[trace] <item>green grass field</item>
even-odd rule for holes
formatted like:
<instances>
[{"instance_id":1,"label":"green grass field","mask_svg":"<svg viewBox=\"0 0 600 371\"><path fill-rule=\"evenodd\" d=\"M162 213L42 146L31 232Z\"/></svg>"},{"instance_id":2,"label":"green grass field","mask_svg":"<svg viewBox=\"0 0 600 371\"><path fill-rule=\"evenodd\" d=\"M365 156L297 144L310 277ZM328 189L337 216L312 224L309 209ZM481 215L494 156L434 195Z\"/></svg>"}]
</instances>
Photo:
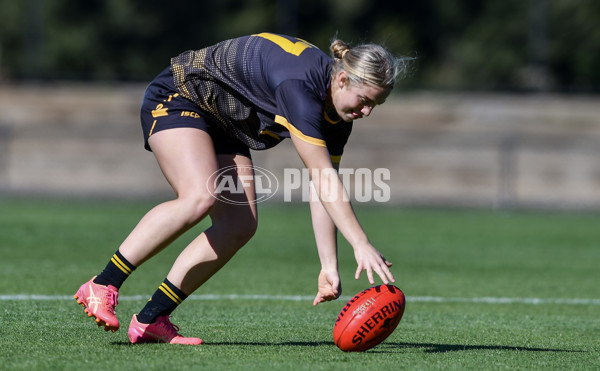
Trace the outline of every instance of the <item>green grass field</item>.
<instances>
[{"instance_id":1,"label":"green grass field","mask_svg":"<svg viewBox=\"0 0 600 371\"><path fill-rule=\"evenodd\" d=\"M397 284L407 295L407 307L399 327L385 342L365 353L343 353L333 345L332 330L336 315L346 302L340 300L312 307L319 265L311 230L307 205L260 205L261 221L258 234L227 266L183 304L171 317L183 334L202 337L207 343L196 348L161 344L129 345L126 330L132 314L138 312L163 279L176 255L203 225L189 232L168 249L137 270L121 289L117 312L123 328L114 334L98 329L71 297L80 285L102 269L123 238L152 204L147 202L109 202L0 200L0 342L1 356L0 369L29 369L148 370L152 369L263 370L532 369L600 369L600 215L529 212L506 212L358 207L357 212L373 243L393 262ZM343 240L339 252L345 299L370 285L364 276L359 282L352 279L355 266L351 249Z\"/></svg>"}]
</instances>

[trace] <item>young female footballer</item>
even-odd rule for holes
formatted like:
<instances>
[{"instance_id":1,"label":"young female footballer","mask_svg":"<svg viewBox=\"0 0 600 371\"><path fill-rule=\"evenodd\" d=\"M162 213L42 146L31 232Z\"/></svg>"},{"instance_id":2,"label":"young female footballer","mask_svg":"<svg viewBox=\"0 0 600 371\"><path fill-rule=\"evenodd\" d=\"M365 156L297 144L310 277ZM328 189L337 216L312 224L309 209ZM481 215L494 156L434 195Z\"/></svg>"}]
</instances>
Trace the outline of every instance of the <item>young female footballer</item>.
<instances>
[{"instance_id":1,"label":"young female footballer","mask_svg":"<svg viewBox=\"0 0 600 371\"><path fill-rule=\"evenodd\" d=\"M171 64L147 87L140 112L146 149L153 152L163 173L175 192L175 199L157 205L144 216L111 258L103 271L82 285L75 295L76 300L99 325L114 332L120 327L115 312L119 287L133 271L207 216L211 218L212 225L192 241L179 255L167 276L139 314L133 315L128 332L131 343L162 342L177 344L200 344L202 339L182 336L168 318L174 309L222 267L255 234L258 219L250 151L267 149L290 137L297 152L311 175L312 191L316 196L309 204L321 269L318 279L318 289L313 305L338 298L341 291L337 260L336 229L340 231L353 248L357 265L356 280L364 270L370 283L375 284L374 273L386 284L394 281L389 262L370 242L358 221L347 197L340 197L345 191L336 171L354 121L366 116L390 94L404 61L394 57L381 46L370 44L351 47L337 39L330 45L333 59L303 39L269 33L262 33L228 40L200 50L185 52L171 59ZM235 169L230 173L235 177L244 176L244 191L228 193L224 199L211 178L222 169Z\"/></svg>"}]
</instances>

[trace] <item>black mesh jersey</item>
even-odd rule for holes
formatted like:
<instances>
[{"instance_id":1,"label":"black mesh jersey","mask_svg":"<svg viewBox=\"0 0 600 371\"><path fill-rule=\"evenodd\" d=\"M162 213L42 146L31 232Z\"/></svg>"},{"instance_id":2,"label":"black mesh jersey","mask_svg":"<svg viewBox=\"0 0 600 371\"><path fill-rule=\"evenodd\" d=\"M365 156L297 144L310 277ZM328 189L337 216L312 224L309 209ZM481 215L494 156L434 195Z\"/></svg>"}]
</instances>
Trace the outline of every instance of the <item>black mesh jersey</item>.
<instances>
[{"instance_id":1,"label":"black mesh jersey","mask_svg":"<svg viewBox=\"0 0 600 371\"><path fill-rule=\"evenodd\" d=\"M185 52L170 60L175 86L181 95L194 102L203 110L211 114L226 131L253 149L260 150L275 146L291 133L310 143L328 148L333 159L341 155L352 128L352 123L330 120L324 108L331 77L331 66L333 60L317 48L303 40L287 36L268 33L263 33L228 40L200 50Z\"/></svg>"}]
</instances>

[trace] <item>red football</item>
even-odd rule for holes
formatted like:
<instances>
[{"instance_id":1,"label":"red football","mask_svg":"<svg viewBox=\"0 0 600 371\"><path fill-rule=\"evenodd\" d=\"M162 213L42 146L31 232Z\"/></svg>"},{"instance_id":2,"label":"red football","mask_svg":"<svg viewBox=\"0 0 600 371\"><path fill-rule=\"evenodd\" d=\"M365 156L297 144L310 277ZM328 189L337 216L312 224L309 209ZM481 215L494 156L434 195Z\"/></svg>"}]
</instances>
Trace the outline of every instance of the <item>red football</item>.
<instances>
[{"instance_id":1,"label":"red football","mask_svg":"<svg viewBox=\"0 0 600 371\"><path fill-rule=\"evenodd\" d=\"M405 307L405 296L399 288L392 285L379 285L362 291L349 300L338 315L333 332L334 343L342 350L347 352L356 351L364 351L370 349L383 341L395 330L403 315Z\"/></svg>"}]
</instances>

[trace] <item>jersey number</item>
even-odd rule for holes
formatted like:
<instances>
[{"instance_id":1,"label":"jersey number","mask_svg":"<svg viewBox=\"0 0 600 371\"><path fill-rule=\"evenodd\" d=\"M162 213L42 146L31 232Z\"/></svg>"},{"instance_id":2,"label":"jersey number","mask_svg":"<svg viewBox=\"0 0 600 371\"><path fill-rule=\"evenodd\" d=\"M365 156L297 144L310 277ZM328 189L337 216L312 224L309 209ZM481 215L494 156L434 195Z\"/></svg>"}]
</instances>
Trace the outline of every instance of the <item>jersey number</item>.
<instances>
[{"instance_id":1,"label":"jersey number","mask_svg":"<svg viewBox=\"0 0 600 371\"><path fill-rule=\"evenodd\" d=\"M270 33L261 33L255 35L269 40L273 42L283 49L286 52L298 56L307 48L311 48L315 46L303 40L294 43L291 41L281 36Z\"/></svg>"}]
</instances>

